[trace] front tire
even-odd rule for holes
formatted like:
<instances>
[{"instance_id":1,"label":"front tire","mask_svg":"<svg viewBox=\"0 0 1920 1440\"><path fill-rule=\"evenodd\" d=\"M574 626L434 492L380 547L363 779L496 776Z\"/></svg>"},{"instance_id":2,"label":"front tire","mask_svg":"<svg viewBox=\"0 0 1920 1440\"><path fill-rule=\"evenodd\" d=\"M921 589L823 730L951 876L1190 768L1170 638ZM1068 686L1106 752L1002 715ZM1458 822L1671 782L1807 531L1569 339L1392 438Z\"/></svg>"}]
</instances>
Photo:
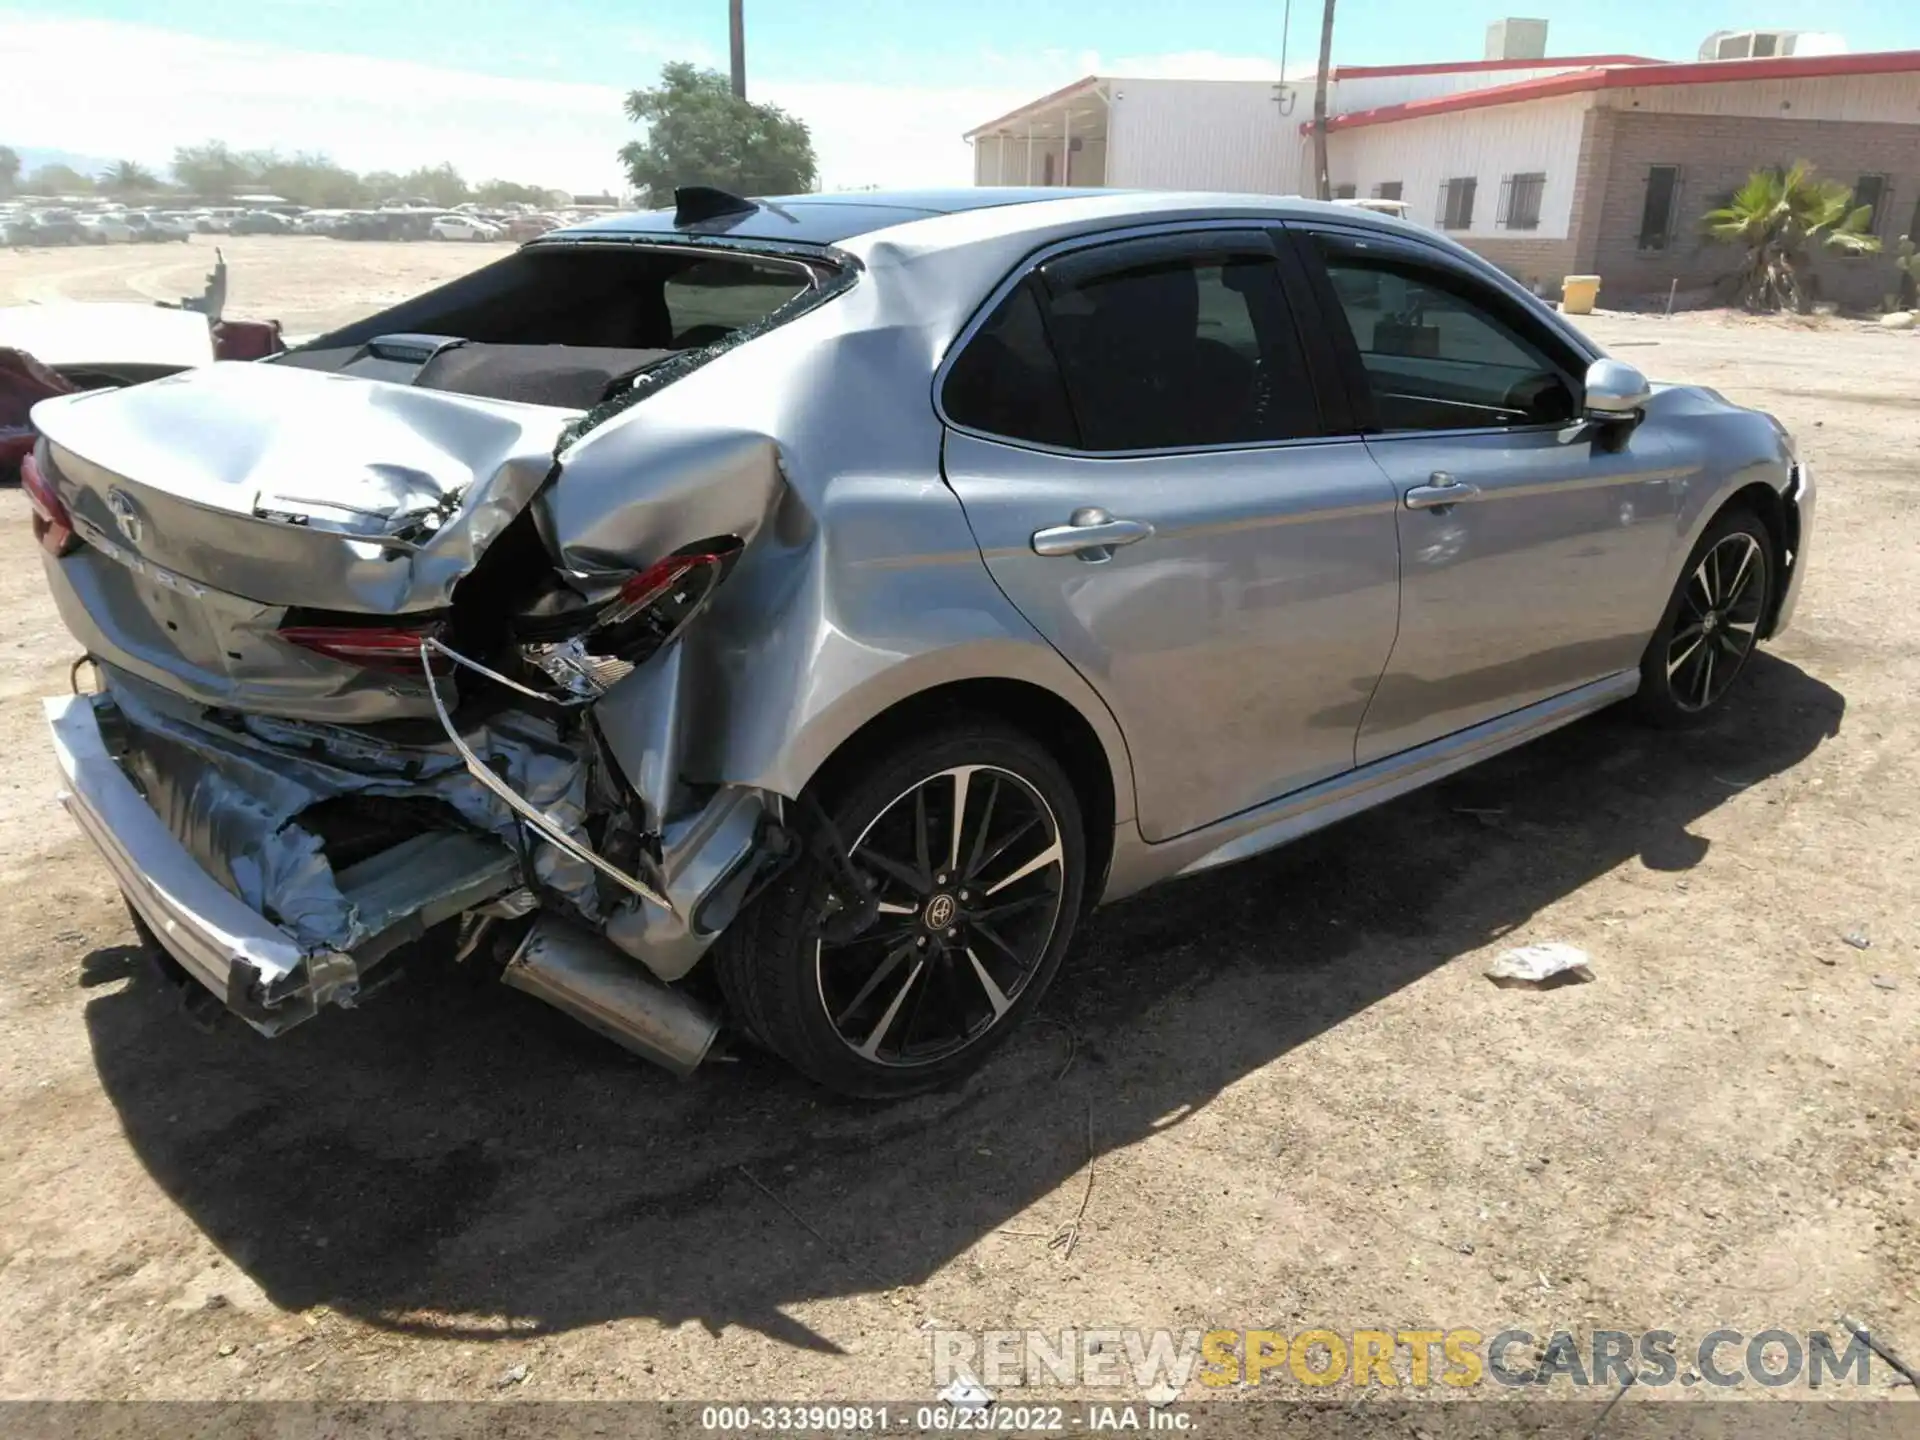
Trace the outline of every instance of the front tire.
<instances>
[{"instance_id":1,"label":"front tire","mask_svg":"<svg viewBox=\"0 0 1920 1440\"><path fill-rule=\"evenodd\" d=\"M1753 511L1738 505L1719 514L1692 551L1661 621L1643 657L1636 704L1643 719L1673 729L1697 723L1719 709L1756 646L1762 624L1770 610L1774 580L1773 541L1765 525Z\"/></svg>"},{"instance_id":2,"label":"front tire","mask_svg":"<svg viewBox=\"0 0 1920 1440\"><path fill-rule=\"evenodd\" d=\"M1087 846L1075 791L1056 759L1032 737L990 718L961 719L897 740L851 771L839 766L817 796L879 912L856 935L835 938L847 908L843 874L810 852L731 925L716 947L716 976L737 1022L806 1075L839 1093L862 1098L896 1098L939 1087L970 1073L1038 1005L1071 939L1085 884Z\"/></svg>"}]
</instances>

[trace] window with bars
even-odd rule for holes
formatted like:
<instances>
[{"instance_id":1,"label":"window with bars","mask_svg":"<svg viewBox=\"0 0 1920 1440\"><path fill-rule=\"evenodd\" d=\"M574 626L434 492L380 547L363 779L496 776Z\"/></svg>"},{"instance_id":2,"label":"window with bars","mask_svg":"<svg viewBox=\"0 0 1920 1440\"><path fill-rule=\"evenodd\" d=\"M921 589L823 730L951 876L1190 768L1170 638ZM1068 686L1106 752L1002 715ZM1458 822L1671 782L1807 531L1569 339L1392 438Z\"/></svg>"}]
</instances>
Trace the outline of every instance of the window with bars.
<instances>
[{"instance_id":1,"label":"window with bars","mask_svg":"<svg viewBox=\"0 0 1920 1440\"><path fill-rule=\"evenodd\" d=\"M1649 168L1637 247L1643 251L1656 251L1668 248L1674 236L1681 173L1680 167L1671 165L1656 165Z\"/></svg>"},{"instance_id":2,"label":"window with bars","mask_svg":"<svg viewBox=\"0 0 1920 1440\"><path fill-rule=\"evenodd\" d=\"M1864 206L1869 208L1870 214L1865 229L1865 234L1879 235L1882 214L1888 198L1888 177L1884 174L1866 174L1859 177L1854 188L1850 211Z\"/></svg>"},{"instance_id":3,"label":"window with bars","mask_svg":"<svg viewBox=\"0 0 1920 1440\"><path fill-rule=\"evenodd\" d=\"M1377 183L1372 190L1372 198L1398 201L1403 199L1403 182L1399 181Z\"/></svg>"},{"instance_id":4,"label":"window with bars","mask_svg":"<svg viewBox=\"0 0 1920 1440\"><path fill-rule=\"evenodd\" d=\"M1449 230L1469 230L1472 225L1475 191L1478 183L1474 177L1457 177L1445 181L1441 186L1438 210L1441 228Z\"/></svg>"},{"instance_id":5,"label":"window with bars","mask_svg":"<svg viewBox=\"0 0 1920 1440\"><path fill-rule=\"evenodd\" d=\"M1503 181L1498 223L1503 228L1522 230L1535 230L1539 228L1546 177L1543 172L1529 172L1505 177Z\"/></svg>"}]
</instances>

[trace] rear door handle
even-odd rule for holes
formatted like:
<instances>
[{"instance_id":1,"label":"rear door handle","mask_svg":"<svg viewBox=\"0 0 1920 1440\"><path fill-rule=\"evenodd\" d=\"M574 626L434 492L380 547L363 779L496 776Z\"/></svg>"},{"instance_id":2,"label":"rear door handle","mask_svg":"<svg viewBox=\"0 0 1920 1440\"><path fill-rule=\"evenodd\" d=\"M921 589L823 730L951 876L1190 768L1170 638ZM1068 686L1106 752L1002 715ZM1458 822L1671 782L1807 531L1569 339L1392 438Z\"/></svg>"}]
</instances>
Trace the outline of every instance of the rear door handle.
<instances>
[{"instance_id":1,"label":"rear door handle","mask_svg":"<svg viewBox=\"0 0 1920 1440\"><path fill-rule=\"evenodd\" d=\"M1043 528L1034 532L1031 537L1032 548L1038 555L1055 557L1073 555L1088 563L1097 563L1109 560L1115 548L1149 538L1155 533L1153 525L1145 522L1114 518L1101 507L1083 507L1074 511L1067 525Z\"/></svg>"},{"instance_id":2,"label":"rear door handle","mask_svg":"<svg viewBox=\"0 0 1920 1440\"><path fill-rule=\"evenodd\" d=\"M1479 487L1458 480L1446 471L1436 471L1431 475L1429 484L1411 487L1405 494L1405 505L1411 509L1441 509L1476 498L1481 494Z\"/></svg>"}]
</instances>

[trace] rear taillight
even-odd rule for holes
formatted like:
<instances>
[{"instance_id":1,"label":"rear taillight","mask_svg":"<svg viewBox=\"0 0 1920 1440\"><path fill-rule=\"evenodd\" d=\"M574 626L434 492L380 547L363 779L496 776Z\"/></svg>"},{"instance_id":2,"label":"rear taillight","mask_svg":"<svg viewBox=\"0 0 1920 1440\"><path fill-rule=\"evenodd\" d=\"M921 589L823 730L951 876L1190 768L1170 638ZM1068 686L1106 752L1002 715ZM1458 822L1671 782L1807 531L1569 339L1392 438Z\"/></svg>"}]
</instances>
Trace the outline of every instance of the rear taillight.
<instances>
[{"instance_id":1,"label":"rear taillight","mask_svg":"<svg viewBox=\"0 0 1920 1440\"><path fill-rule=\"evenodd\" d=\"M422 673L421 641L441 636L438 624L418 627L386 626L294 626L282 628L277 634L288 643L358 667L390 673L418 676ZM443 655L433 654L429 667L435 675L449 673L452 664Z\"/></svg>"},{"instance_id":2,"label":"rear taillight","mask_svg":"<svg viewBox=\"0 0 1920 1440\"><path fill-rule=\"evenodd\" d=\"M32 525L36 540L49 553L57 557L66 555L79 548L81 543L75 534L71 515L52 483L43 475L33 454L29 454L21 461L21 481L33 511Z\"/></svg>"},{"instance_id":3,"label":"rear taillight","mask_svg":"<svg viewBox=\"0 0 1920 1440\"><path fill-rule=\"evenodd\" d=\"M656 562L623 583L613 604L599 622L603 627L621 624L663 600L696 586L703 590L712 583L713 576L703 572L720 564L730 551L702 552L675 554Z\"/></svg>"}]
</instances>

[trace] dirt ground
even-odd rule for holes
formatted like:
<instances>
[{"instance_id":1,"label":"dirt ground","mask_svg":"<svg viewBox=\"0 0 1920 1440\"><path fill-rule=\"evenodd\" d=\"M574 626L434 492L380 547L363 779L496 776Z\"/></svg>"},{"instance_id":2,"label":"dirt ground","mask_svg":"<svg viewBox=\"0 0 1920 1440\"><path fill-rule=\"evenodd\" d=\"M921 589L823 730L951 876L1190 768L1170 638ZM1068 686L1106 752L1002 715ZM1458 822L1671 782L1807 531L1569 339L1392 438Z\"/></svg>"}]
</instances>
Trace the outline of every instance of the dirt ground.
<instances>
[{"instance_id":1,"label":"dirt ground","mask_svg":"<svg viewBox=\"0 0 1920 1440\"><path fill-rule=\"evenodd\" d=\"M278 318L289 337L318 334L395 303L513 251L513 244L470 242L343 242L316 236L194 236L186 243L0 251L0 305L59 301L172 301L201 292L218 250L229 266L226 312L235 318Z\"/></svg>"},{"instance_id":2,"label":"dirt ground","mask_svg":"<svg viewBox=\"0 0 1920 1440\"><path fill-rule=\"evenodd\" d=\"M0 493L0 969L0 1397L929 1398L932 1327L1411 1328L1832 1330L1844 1311L1920 1362L1920 579L1920 338L1853 326L1596 316L1593 333L1654 376L1704 383L1782 416L1820 476L1819 525L1798 622L1754 662L1728 712L1706 730L1667 736L1608 713L1283 851L1100 911L1035 1022L964 1089L884 1109L838 1102L753 1058L675 1082L504 986L398 984L356 1013L335 1012L279 1041L189 1027L142 963L108 873L59 808L36 697L64 691L75 648L52 613L18 490ZM316 331L478 263L493 247L227 239L233 310ZM211 243L178 248L0 254L0 299L170 297L195 288ZM1552 939L1588 950L1595 982L1540 993L1494 988L1481 972L1507 945ZM1911 1396L1877 1367L1871 1394ZM1048 1242L1080 1214L1072 1252Z\"/></svg>"}]
</instances>

